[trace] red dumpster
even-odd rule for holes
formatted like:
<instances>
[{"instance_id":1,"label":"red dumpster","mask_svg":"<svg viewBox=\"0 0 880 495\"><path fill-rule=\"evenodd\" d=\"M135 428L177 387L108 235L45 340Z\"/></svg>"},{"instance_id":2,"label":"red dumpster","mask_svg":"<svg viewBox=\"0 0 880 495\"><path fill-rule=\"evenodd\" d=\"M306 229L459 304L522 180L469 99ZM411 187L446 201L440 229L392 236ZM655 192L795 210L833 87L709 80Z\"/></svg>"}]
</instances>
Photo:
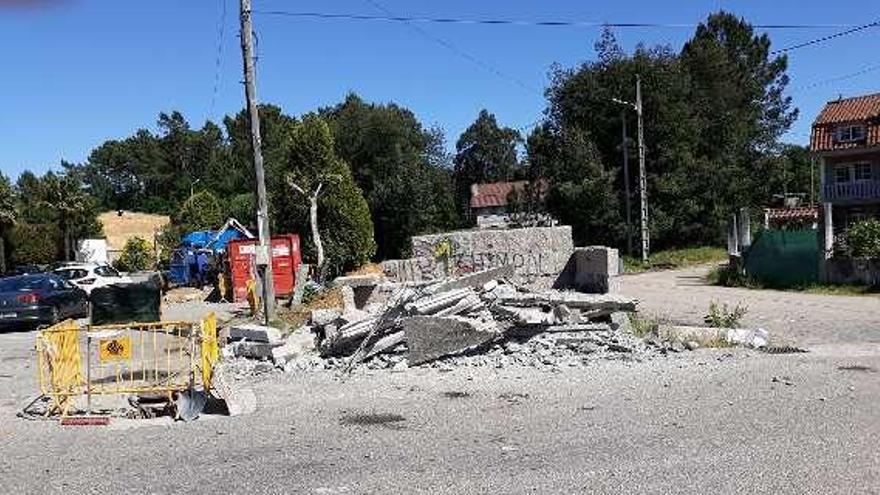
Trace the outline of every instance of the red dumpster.
<instances>
[{"instance_id":1,"label":"red dumpster","mask_svg":"<svg viewBox=\"0 0 880 495\"><path fill-rule=\"evenodd\" d=\"M295 283L295 278L301 263L301 255L299 237L295 234L286 234L271 237L272 264L275 293L276 297L287 297L293 294ZM247 285L248 281L256 278L255 254L258 242L254 239L230 240L228 251L234 302L243 302L247 300Z\"/></svg>"}]
</instances>

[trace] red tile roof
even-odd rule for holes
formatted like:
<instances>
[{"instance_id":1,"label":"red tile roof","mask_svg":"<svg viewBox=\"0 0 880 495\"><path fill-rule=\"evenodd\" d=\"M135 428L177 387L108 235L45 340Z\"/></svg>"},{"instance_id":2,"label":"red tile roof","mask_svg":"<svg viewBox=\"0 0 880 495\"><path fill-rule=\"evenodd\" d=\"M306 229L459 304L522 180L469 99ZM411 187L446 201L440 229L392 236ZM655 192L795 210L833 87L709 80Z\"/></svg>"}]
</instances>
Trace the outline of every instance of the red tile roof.
<instances>
[{"instance_id":1,"label":"red tile roof","mask_svg":"<svg viewBox=\"0 0 880 495\"><path fill-rule=\"evenodd\" d=\"M880 93L872 94L832 101L827 103L816 119L813 124L811 138L811 151L826 151L876 146L880 145ZM835 130L838 125L849 123L864 123L867 127L866 140L857 142L837 142L835 138Z\"/></svg>"},{"instance_id":2,"label":"red tile roof","mask_svg":"<svg viewBox=\"0 0 880 495\"><path fill-rule=\"evenodd\" d=\"M530 182L526 181L513 181L511 182L502 182L483 184L474 184L472 187L472 194L470 202L470 207L475 208L498 207L507 205L510 194L515 191L519 193L524 191ZM542 195L546 192L546 184L541 193Z\"/></svg>"},{"instance_id":3,"label":"red tile roof","mask_svg":"<svg viewBox=\"0 0 880 495\"><path fill-rule=\"evenodd\" d=\"M766 211L769 219L773 220L780 219L784 220L803 219L818 219L818 206L806 206L804 207L782 208L767 208Z\"/></svg>"}]
</instances>

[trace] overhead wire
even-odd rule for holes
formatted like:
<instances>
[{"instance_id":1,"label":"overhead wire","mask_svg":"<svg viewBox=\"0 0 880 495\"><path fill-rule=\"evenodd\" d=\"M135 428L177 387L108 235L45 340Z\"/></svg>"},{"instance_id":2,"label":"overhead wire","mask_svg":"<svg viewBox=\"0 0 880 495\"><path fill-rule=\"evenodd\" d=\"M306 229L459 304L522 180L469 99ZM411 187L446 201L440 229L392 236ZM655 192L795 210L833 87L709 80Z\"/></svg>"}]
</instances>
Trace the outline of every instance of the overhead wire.
<instances>
[{"instance_id":1,"label":"overhead wire","mask_svg":"<svg viewBox=\"0 0 880 495\"><path fill-rule=\"evenodd\" d=\"M600 27L641 28L695 28L699 24L687 23L624 22L610 22L567 20L524 20L497 18L464 18L397 15L383 8L384 15L378 15L343 13L307 12L299 12L279 10L254 10L255 14L321 19L398 22L409 23L463 24L468 25L498 25L549 27L585 27L589 28ZM853 28L854 24L756 24L752 26L759 29L830 29Z\"/></svg>"},{"instance_id":2,"label":"overhead wire","mask_svg":"<svg viewBox=\"0 0 880 495\"><path fill-rule=\"evenodd\" d=\"M522 88L531 93L536 93L543 98L543 92L519 79L500 70L493 65L486 62L444 39L434 35L420 26L404 20L406 26L423 36L437 43L460 57L485 70ZM381 11L390 17L395 17L394 13L375 0L363 0L368 4Z\"/></svg>"},{"instance_id":3,"label":"overhead wire","mask_svg":"<svg viewBox=\"0 0 880 495\"><path fill-rule=\"evenodd\" d=\"M221 71L225 33L225 29L227 13L227 0L219 0L222 5L217 32L217 44L215 64L215 70L212 94L210 102L209 114L209 118L214 119L215 115L216 102L222 79L222 69Z\"/></svg>"},{"instance_id":4,"label":"overhead wire","mask_svg":"<svg viewBox=\"0 0 880 495\"><path fill-rule=\"evenodd\" d=\"M826 42L838 38L850 35L871 28L880 27L880 21L876 21L859 26L826 36L814 39L769 52L772 55L776 55Z\"/></svg>"}]
</instances>

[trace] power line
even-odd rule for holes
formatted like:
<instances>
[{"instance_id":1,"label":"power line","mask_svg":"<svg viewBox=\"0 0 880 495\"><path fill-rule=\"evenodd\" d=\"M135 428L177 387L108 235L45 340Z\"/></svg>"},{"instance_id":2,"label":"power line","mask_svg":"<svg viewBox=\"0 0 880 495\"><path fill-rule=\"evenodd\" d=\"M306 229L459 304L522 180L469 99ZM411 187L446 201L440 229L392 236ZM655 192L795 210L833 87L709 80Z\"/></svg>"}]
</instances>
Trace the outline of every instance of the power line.
<instances>
[{"instance_id":1,"label":"power line","mask_svg":"<svg viewBox=\"0 0 880 495\"><path fill-rule=\"evenodd\" d=\"M542 97L544 96L539 89L527 84L521 80L502 71L490 64L459 48L450 42L442 38L435 36L420 26L412 23L407 20L409 18L395 16L392 12L374 0L365 0L365 2L386 14L390 20L392 18L402 19L406 26L423 36L435 42L464 59L479 67L532 93L536 93Z\"/></svg>"},{"instance_id":2,"label":"power line","mask_svg":"<svg viewBox=\"0 0 880 495\"><path fill-rule=\"evenodd\" d=\"M850 73L822 80L806 85L794 88L790 91L793 93L804 91L839 81L850 79L869 73L880 70L880 64L876 64L855 72Z\"/></svg>"},{"instance_id":3,"label":"power line","mask_svg":"<svg viewBox=\"0 0 880 495\"><path fill-rule=\"evenodd\" d=\"M254 14L333 20L380 21L410 23L460 24L471 25L502 25L544 27L585 27L589 28L600 27L635 28L695 28L700 24L686 23L615 22L582 21L574 20L550 20L546 21L506 19L500 18L462 18L415 16L406 16L396 15L382 8L386 15L376 15L341 13L307 12L298 12L274 10L268 11L255 11ZM831 29L852 28L857 25L849 24L756 24L752 27L759 29Z\"/></svg>"},{"instance_id":4,"label":"power line","mask_svg":"<svg viewBox=\"0 0 880 495\"><path fill-rule=\"evenodd\" d=\"M227 0L220 0L222 5L222 9L217 31L217 46L215 64L215 69L213 89L210 105L209 118L215 118L215 107L221 81L221 69L227 12Z\"/></svg>"},{"instance_id":5,"label":"power line","mask_svg":"<svg viewBox=\"0 0 880 495\"><path fill-rule=\"evenodd\" d=\"M874 22L855 27L830 35L786 47L770 52L771 55L775 55L826 42L834 39L852 34L871 28L880 26L880 21L874 21Z\"/></svg>"}]
</instances>

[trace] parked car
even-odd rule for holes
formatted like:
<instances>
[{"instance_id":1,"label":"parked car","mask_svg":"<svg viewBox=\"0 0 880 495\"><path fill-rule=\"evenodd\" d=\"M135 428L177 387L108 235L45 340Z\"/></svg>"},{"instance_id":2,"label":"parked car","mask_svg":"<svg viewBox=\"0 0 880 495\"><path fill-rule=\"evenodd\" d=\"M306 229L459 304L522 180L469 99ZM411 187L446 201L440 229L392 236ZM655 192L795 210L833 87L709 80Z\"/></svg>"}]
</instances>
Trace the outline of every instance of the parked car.
<instances>
[{"instance_id":1,"label":"parked car","mask_svg":"<svg viewBox=\"0 0 880 495\"><path fill-rule=\"evenodd\" d=\"M39 266L35 265L20 265L6 272L2 277L8 277L24 275L32 274L36 274L45 272L46 271Z\"/></svg>"},{"instance_id":2,"label":"parked car","mask_svg":"<svg viewBox=\"0 0 880 495\"><path fill-rule=\"evenodd\" d=\"M89 295L95 287L102 287L114 284L127 283L132 283L132 278L122 274L110 265L103 265L84 263L77 263L58 268L53 273L64 278L83 290Z\"/></svg>"},{"instance_id":3,"label":"parked car","mask_svg":"<svg viewBox=\"0 0 880 495\"><path fill-rule=\"evenodd\" d=\"M0 328L35 326L46 324L53 324L66 318L80 318L88 316L88 296L84 291L61 277L50 273L14 276L0 279Z\"/></svg>"}]
</instances>

